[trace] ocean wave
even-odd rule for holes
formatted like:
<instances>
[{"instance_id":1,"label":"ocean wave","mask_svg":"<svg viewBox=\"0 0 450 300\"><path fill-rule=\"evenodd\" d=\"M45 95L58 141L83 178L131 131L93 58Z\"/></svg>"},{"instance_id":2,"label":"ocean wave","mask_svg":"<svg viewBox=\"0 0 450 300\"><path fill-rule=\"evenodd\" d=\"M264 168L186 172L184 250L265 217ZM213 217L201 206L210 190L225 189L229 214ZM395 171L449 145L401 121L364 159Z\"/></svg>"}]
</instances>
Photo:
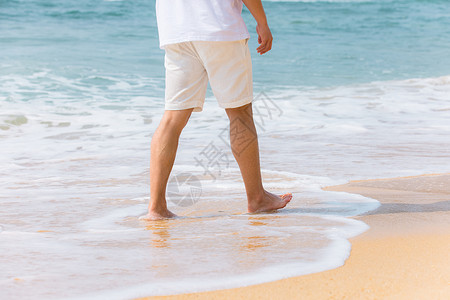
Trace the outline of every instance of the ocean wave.
<instances>
[{"instance_id":1,"label":"ocean wave","mask_svg":"<svg viewBox=\"0 0 450 300\"><path fill-rule=\"evenodd\" d=\"M240 182L236 180L239 176L239 169L231 169L220 178L227 188L220 188L214 180L202 178L203 195L201 200L189 207L178 206L169 201L169 208L182 216L169 222L151 223L138 220L137 216L146 212L147 197L117 198L117 193L104 188L111 185L106 181L98 181L93 185L66 184L59 187L54 185L55 178L42 178L39 183L45 188L54 190L50 199L45 191L34 186L21 188L21 197L2 207L2 221L5 225L0 237L8 249L2 249L3 255L16 262L16 256L20 253L22 264L2 265L4 273L2 295L11 299L25 297L30 293L44 297L60 297L69 291L72 297L79 299L97 297L101 299L120 299L132 297L169 294L235 287L321 271L342 265L349 254L350 246L348 239L369 229L365 223L347 217L379 206L378 202L361 196L321 191L321 186L339 182L329 178L263 170L263 175L267 181L281 181L283 190L289 187L296 197L291 206L275 214L250 215L245 213L246 204ZM56 223L50 218L43 218L35 207L21 208L22 218L27 225L10 223L15 216L14 208L27 199L27 193L39 190L39 195L33 199L39 203L40 210L57 213L61 216ZM22 289L18 292L14 287L14 277L34 286L33 290ZM176 165L174 173L188 170L201 174L201 168L190 165ZM73 201L65 201L57 196L60 188L70 191ZM110 182L124 190L123 182ZM142 174L136 181L146 180L146 175ZM74 206L84 207L74 214ZM169 286L175 279L179 284ZM191 285L194 280L203 284ZM89 175L80 180L89 181ZM117 282L121 282L121 288L117 288Z\"/></svg>"},{"instance_id":2,"label":"ocean wave","mask_svg":"<svg viewBox=\"0 0 450 300\"><path fill-rule=\"evenodd\" d=\"M192 116L180 139L177 159L171 179L190 178L198 183L194 192L188 184L169 191L168 205L180 218L158 225L139 220L139 215L145 214L148 197L149 142L163 112L163 98L145 96L146 90L154 86L162 91L160 79L106 73L57 75L51 70L37 70L30 73L1 76L0 135L2 142L0 197L3 206L0 216L2 254L12 264L3 264L2 291L3 298L62 297L69 291L75 297L119 298L156 295L234 287L320 271L342 265L350 252L349 238L367 230L367 225L351 218L379 207L377 201L351 194L323 191L322 187L357 179L413 175L429 172L437 173L448 167L449 131L448 118L450 86L450 76L374 82L330 87L273 88L255 96L253 110L259 135L263 181L267 189L278 194L292 191L294 198L288 207L274 214L247 215L245 191L238 168L227 143L228 123L226 116L213 97L208 97L204 112ZM213 162L205 170L205 151L212 145L224 160ZM34 288L17 290L16 277ZM199 197L184 205L185 192ZM192 285L193 278L203 285ZM169 289L174 280L180 284ZM112 290L114 295L103 291Z\"/></svg>"}]
</instances>

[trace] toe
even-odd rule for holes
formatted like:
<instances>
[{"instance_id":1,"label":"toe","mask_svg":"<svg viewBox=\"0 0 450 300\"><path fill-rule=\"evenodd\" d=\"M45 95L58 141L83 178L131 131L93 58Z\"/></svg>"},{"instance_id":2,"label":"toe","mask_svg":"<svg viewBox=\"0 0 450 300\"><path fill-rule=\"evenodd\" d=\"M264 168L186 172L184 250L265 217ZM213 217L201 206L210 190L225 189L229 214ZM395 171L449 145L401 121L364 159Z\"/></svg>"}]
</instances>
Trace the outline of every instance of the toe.
<instances>
[{"instance_id":1,"label":"toe","mask_svg":"<svg viewBox=\"0 0 450 300\"><path fill-rule=\"evenodd\" d=\"M280 195L281 199L282 199L287 202L291 201L292 197L292 194L290 193L285 193L287 194L283 194L281 197Z\"/></svg>"}]
</instances>

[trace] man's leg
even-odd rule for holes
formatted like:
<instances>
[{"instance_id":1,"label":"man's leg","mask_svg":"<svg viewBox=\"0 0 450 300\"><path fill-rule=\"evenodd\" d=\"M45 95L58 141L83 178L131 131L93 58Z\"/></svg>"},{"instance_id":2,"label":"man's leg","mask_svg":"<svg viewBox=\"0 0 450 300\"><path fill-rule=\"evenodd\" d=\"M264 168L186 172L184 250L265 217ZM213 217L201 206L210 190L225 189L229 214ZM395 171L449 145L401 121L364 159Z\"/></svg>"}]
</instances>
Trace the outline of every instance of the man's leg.
<instances>
[{"instance_id":1,"label":"man's leg","mask_svg":"<svg viewBox=\"0 0 450 300\"><path fill-rule=\"evenodd\" d=\"M257 134L253 119L252 108L252 103L237 108L225 109L230 121L230 141L233 154L239 166L245 185L248 202L248 212L265 212L283 208L292 198L292 194L286 194L282 196L275 195L264 190L261 177L260 169L259 152Z\"/></svg>"},{"instance_id":2,"label":"man's leg","mask_svg":"<svg viewBox=\"0 0 450 300\"><path fill-rule=\"evenodd\" d=\"M166 110L159 125L152 138L151 145L150 178L150 201L148 209L148 214L142 218L144 219L155 220L174 217L177 216L167 209L167 205L165 197L168 179L174 163L180 134L187 123L194 108L183 110Z\"/></svg>"}]
</instances>

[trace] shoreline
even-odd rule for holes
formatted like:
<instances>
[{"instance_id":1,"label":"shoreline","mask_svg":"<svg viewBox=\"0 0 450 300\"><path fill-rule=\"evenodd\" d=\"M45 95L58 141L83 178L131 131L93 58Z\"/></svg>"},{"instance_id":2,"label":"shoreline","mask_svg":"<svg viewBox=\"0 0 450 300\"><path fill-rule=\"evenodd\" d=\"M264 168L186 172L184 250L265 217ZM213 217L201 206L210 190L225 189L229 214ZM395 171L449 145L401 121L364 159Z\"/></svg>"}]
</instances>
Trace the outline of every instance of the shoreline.
<instances>
[{"instance_id":1,"label":"shoreline","mask_svg":"<svg viewBox=\"0 0 450 300\"><path fill-rule=\"evenodd\" d=\"M352 245L350 256L341 267L317 273L299 276L256 285L223 290L167 296L152 296L138 299L265 299L350 299L356 298L373 299L450 299L450 173L367 180L354 180L346 184L322 188L325 190L358 194L379 200L382 205L375 210L352 218L363 221L371 227L367 231L349 240Z\"/></svg>"}]
</instances>

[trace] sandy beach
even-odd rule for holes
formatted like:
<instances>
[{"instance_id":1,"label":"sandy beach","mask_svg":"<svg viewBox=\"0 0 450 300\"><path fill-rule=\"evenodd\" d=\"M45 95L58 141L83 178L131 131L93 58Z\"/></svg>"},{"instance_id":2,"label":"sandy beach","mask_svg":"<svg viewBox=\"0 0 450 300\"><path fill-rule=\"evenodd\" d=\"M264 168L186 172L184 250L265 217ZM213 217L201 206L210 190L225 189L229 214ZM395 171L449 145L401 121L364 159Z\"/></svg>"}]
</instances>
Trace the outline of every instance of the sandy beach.
<instances>
[{"instance_id":1,"label":"sandy beach","mask_svg":"<svg viewBox=\"0 0 450 300\"><path fill-rule=\"evenodd\" d=\"M376 199L381 202L381 206L376 210L354 218L361 220L370 226L369 230L350 240L352 247L350 256L342 267L326 271L257 285L225 290L169 296L141 298L142 299L450 299L450 174L434 174L428 175L386 179L352 181L344 185L328 187L324 190L354 193Z\"/></svg>"}]
</instances>

